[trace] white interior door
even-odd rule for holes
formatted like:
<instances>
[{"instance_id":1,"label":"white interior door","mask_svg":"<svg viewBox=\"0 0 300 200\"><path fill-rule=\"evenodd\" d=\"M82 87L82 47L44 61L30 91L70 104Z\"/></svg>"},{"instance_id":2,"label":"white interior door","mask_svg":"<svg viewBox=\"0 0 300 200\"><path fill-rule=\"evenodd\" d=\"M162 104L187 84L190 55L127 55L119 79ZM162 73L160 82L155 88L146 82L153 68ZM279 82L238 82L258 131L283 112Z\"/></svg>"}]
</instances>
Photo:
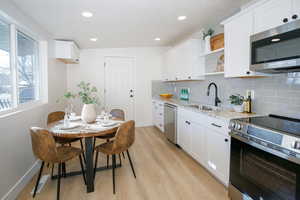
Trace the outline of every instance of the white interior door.
<instances>
[{"instance_id":1,"label":"white interior door","mask_svg":"<svg viewBox=\"0 0 300 200\"><path fill-rule=\"evenodd\" d=\"M106 57L105 60L105 108L109 111L116 108L123 109L125 112L125 120L134 120L134 59L126 57Z\"/></svg>"}]
</instances>

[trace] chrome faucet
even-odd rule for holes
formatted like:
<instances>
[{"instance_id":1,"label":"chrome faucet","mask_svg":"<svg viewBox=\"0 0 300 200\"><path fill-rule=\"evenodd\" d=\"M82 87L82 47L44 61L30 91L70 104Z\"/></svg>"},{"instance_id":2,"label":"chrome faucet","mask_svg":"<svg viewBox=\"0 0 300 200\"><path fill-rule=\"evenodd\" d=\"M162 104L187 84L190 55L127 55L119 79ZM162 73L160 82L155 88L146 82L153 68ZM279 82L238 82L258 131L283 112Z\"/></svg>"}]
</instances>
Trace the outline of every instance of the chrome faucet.
<instances>
[{"instance_id":1,"label":"chrome faucet","mask_svg":"<svg viewBox=\"0 0 300 200\"><path fill-rule=\"evenodd\" d=\"M215 86L215 106L218 106L218 103L221 103L221 101L218 96L218 89L217 85L213 82L209 84L207 92L207 96L211 95L210 94L210 89L212 85Z\"/></svg>"}]
</instances>

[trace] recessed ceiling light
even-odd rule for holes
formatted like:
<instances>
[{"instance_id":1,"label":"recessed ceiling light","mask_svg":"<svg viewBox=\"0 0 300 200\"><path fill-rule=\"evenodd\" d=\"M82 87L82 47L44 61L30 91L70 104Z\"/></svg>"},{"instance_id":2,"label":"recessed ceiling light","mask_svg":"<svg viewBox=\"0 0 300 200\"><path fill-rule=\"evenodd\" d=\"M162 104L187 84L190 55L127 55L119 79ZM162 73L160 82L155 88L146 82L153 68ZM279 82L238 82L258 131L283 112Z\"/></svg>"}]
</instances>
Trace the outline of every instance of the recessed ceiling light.
<instances>
[{"instance_id":1,"label":"recessed ceiling light","mask_svg":"<svg viewBox=\"0 0 300 200\"><path fill-rule=\"evenodd\" d=\"M92 17L93 15L94 14L88 11L85 11L81 13L82 16L88 18Z\"/></svg>"},{"instance_id":2,"label":"recessed ceiling light","mask_svg":"<svg viewBox=\"0 0 300 200\"><path fill-rule=\"evenodd\" d=\"M282 39L278 38L274 38L270 41L274 42L278 42Z\"/></svg>"},{"instance_id":3,"label":"recessed ceiling light","mask_svg":"<svg viewBox=\"0 0 300 200\"><path fill-rule=\"evenodd\" d=\"M160 41L161 39L157 37L158 38L153 39L156 41Z\"/></svg>"},{"instance_id":4,"label":"recessed ceiling light","mask_svg":"<svg viewBox=\"0 0 300 200\"><path fill-rule=\"evenodd\" d=\"M182 21L186 19L188 17L184 16L179 16L176 18L180 21Z\"/></svg>"},{"instance_id":5,"label":"recessed ceiling light","mask_svg":"<svg viewBox=\"0 0 300 200\"><path fill-rule=\"evenodd\" d=\"M90 38L90 41L96 42L98 39L99 38Z\"/></svg>"}]
</instances>

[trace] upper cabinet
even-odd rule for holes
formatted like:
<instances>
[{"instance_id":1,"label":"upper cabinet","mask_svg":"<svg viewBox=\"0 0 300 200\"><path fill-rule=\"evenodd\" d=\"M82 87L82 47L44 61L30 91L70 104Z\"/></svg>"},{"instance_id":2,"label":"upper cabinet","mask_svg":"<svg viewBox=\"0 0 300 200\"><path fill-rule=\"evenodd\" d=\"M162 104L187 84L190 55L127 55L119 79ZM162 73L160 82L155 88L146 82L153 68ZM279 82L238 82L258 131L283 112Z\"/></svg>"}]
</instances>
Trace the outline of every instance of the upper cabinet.
<instances>
[{"instance_id":1,"label":"upper cabinet","mask_svg":"<svg viewBox=\"0 0 300 200\"><path fill-rule=\"evenodd\" d=\"M71 41L64 41L56 40L55 43L55 53L56 59L57 59L67 64L78 64L79 62L79 57L80 51L78 47L75 42Z\"/></svg>"},{"instance_id":2,"label":"upper cabinet","mask_svg":"<svg viewBox=\"0 0 300 200\"><path fill-rule=\"evenodd\" d=\"M190 39L172 48L165 53L164 57L163 80L166 81L192 80L202 80L204 75L204 63L203 58L200 57L201 51L201 39Z\"/></svg>"},{"instance_id":3,"label":"upper cabinet","mask_svg":"<svg viewBox=\"0 0 300 200\"><path fill-rule=\"evenodd\" d=\"M254 34L268 30L284 24L285 23L289 22L292 18L292 0L270 0L254 9Z\"/></svg>"},{"instance_id":4,"label":"upper cabinet","mask_svg":"<svg viewBox=\"0 0 300 200\"><path fill-rule=\"evenodd\" d=\"M300 0L262 0L246 8L234 16L228 19L223 22L225 35L225 64L224 69L225 73L225 77L242 77L265 76L265 74L255 73L250 70L250 37L251 35L271 29L300 18Z\"/></svg>"},{"instance_id":5,"label":"upper cabinet","mask_svg":"<svg viewBox=\"0 0 300 200\"><path fill-rule=\"evenodd\" d=\"M250 71L250 36L253 32L253 12L249 12L243 14L228 22L224 24L225 38L225 64L224 69L225 77L239 77L250 76L254 74Z\"/></svg>"}]
</instances>

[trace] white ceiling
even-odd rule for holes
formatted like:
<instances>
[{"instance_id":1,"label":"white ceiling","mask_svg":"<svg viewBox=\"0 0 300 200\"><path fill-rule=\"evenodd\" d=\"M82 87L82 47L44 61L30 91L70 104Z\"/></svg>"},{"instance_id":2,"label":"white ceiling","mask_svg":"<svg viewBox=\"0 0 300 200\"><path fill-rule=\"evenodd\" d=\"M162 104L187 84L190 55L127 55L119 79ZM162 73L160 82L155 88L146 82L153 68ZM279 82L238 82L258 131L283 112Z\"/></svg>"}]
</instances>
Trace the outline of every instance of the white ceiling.
<instances>
[{"instance_id":1,"label":"white ceiling","mask_svg":"<svg viewBox=\"0 0 300 200\"><path fill-rule=\"evenodd\" d=\"M13 0L17 6L47 30L54 35L55 39L68 39L75 40L81 48L100 48L150 46L161 46L168 45L205 26L215 24L237 11L242 3L249 0ZM82 11L90 11L95 15L91 18L84 18L80 15ZM182 21L177 21L178 15L186 15L188 20ZM88 39L94 37L100 38L97 42L92 42ZM154 37L160 37L162 41L154 41Z\"/></svg>"}]
</instances>

